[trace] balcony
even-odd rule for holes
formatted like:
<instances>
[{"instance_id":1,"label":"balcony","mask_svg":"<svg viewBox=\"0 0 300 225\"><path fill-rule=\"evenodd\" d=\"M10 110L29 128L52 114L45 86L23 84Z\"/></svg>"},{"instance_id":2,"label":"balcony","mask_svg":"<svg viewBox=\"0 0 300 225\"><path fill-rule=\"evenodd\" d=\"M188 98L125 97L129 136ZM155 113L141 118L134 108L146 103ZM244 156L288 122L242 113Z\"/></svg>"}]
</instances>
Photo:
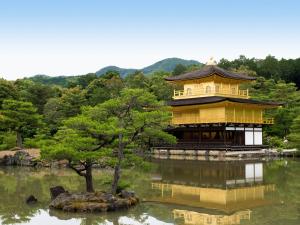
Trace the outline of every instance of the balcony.
<instances>
[{"instance_id":1,"label":"balcony","mask_svg":"<svg viewBox=\"0 0 300 225\"><path fill-rule=\"evenodd\" d=\"M243 98L247 99L249 98L249 94L248 89L244 90L229 89L221 88L223 89L218 88L220 89L211 88L213 89L189 89L189 88L185 90L174 90L173 100L174 99L179 99L194 98L201 97L216 96L220 96L238 98Z\"/></svg>"},{"instance_id":2,"label":"balcony","mask_svg":"<svg viewBox=\"0 0 300 225\"><path fill-rule=\"evenodd\" d=\"M176 125L185 124L200 124L219 123L230 123L249 124L264 124L268 125L274 124L274 118L262 118L264 119L258 118L246 118L248 117L242 118L229 119L227 118L210 118L190 117L186 117L188 116L181 117L177 117L173 116L172 119L172 124Z\"/></svg>"}]
</instances>

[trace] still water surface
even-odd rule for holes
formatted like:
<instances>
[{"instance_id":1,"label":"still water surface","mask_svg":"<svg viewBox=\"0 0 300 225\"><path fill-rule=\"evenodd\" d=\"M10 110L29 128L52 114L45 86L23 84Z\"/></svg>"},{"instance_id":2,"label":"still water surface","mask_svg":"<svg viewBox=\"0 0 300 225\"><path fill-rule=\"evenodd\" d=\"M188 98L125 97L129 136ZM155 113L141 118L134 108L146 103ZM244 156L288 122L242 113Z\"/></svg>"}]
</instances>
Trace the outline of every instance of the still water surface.
<instances>
[{"instance_id":1,"label":"still water surface","mask_svg":"<svg viewBox=\"0 0 300 225\"><path fill-rule=\"evenodd\" d=\"M67 169L38 169L14 167L0 167L0 224L34 224L38 225L57 224L111 224L134 225L147 224L160 225L164 224L209 225L263 224L282 225L300 225L300 161L291 160L263 161L256 160L246 161L200 161L178 160L155 160L156 168L151 172L139 172L134 170L124 172L123 176L131 185L143 202L131 210L114 213L100 214L71 214L48 210L48 205L50 201L49 186L61 185L72 191L83 191L84 184L82 178ZM95 185L97 189L107 189L111 172L95 170ZM36 205L30 206L25 204L25 200L30 194L34 194L40 202Z\"/></svg>"}]
</instances>

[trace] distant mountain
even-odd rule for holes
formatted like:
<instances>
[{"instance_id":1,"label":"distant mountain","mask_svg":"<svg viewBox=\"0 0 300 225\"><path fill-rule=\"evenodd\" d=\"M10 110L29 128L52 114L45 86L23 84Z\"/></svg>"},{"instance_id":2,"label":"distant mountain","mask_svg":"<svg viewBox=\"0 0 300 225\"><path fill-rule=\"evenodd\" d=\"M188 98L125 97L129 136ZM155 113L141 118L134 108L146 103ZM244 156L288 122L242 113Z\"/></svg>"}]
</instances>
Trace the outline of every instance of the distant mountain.
<instances>
[{"instance_id":1,"label":"distant mountain","mask_svg":"<svg viewBox=\"0 0 300 225\"><path fill-rule=\"evenodd\" d=\"M157 71L161 71L172 72L176 66L176 65L181 64L186 66L193 65L197 65L201 64L201 63L195 60L188 60L177 58L169 58L162 60L155 63L149 66L145 67L141 69L127 68L122 68L115 66L108 66L101 69L96 72L96 75L100 76L100 75L104 74L108 71L118 71L122 77L126 77L127 75L132 73L136 71L141 71L146 75L150 74ZM53 84L58 85L65 87L67 86L73 81L84 75L76 76L55 76L55 77L44 75L36 75L25 79L30 79L30 80L44 84L51 85Z\"/></svg>"},{"instance_id":2,"label":"distant mountain","mask_svg":"<svg viewBox=\"0 0 300 225\"><path fill-rule=\"evenodd\" d=\"M122 68L115 66L109 66L105 67L97 71L96 74L97 75L99 76L104 74L109 71L116 71L120 73L121 77L125 77L129 74L133 73L138 69L128 69Z\"/></svg>"},{"instance_id":3,"label":"distant mountain","mask_svg":"<svg viewBox=\"0 0 300 225\"><path fill-rule=\"evenodd\" d=\"M162 60L155 63L149 66L145 67L141 69L129 69L112 66L105 67L97 71L96 74L99 75L105 74L107 71L112 70L118 71L122 77L126 76L138 70L143 72L145 75L150 74L156 71L165 71L169 72L173 71L176 66L176 65L181 64L186 66L193 65L197 65L201 64L201 63L195 60L188 60L177 58L168 58L163 60Z\"/></svg>"},{"instance_id":4,"label":"distant mountain","mask_svg":"<svg viewBox=\"0 0 300 225\"><path fill-rule=\"evenodd\" d=\"M201 64L201 63L195 60L186 60L178 58L168 58L163 60L162 60L144 68L142 70L144 74L148 74L152 73L156 71L163 71L172 72L176 66L176 65L181 64L185 66L193 65L197 65Z\"/></svg>"},{"instance_id":5,"label":"distant mountain","mask_svg":"<svg viewBox=\"0 0 300 225\"><path fill-rule=\"evenodd\" d=\"M40 75L36 75L25 79L33 80L32 81L48 85L57 85L65 87L69 84L69 82L77 78L75 77L77 76L56 76L54 77L46 75L42 75L38 74Z\"/></svg>"}]
</instances>

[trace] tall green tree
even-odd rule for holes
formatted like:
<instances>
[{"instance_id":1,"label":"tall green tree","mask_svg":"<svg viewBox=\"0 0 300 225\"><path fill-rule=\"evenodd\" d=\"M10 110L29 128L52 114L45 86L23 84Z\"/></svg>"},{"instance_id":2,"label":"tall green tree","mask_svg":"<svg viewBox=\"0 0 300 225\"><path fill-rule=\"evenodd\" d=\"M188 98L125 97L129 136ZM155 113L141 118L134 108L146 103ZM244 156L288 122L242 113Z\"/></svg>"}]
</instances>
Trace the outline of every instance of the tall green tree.
<instances>
[{"instance_id":1,"label":"tall green tree","mask_svg":"<svg viewBox=\"0 0 300 225\"><path fill-rule=\"evenodd\" d=\"M170 73L161 71L159 71L150 75L149 78L148 90L156 96L158 100L168 101L172 99L174 89L180 89L176 85L169 83L165 81L165 78L170 76Z\"/></svg>"},{"instance_id":2,"label":"tall green tree","mask_svg":"<svg viewBox=\"0 0 300 225\"><path fill-rule=\"evenodd\" d=\"M126 76L124 79L125 84L127 88L137 88L148 89L149 85L149 81L148 77L144 75L142 71L137 71L133 73Z\"/></svg>"},{"instance_id":3,"label":"tall green tree","mask_svg":"<svg viewBox=\"0 0 300 225\"><path fill-rule=\"evenodd\" d=\"M40 83L34 82L30 80L26 79L21 79L23 80L18 80L14 83L18 91L19 95L19 99L23 101L30 102L37 108L39 114L42 114L44 109L45 104L47 103L48 99L59 96L60 94L60 89L54 86L42 84Z\"/></svg>"},{"instance_id":4,"label":"tall green tree","mask_svg":"<svg viewBox=\"0 0 300 225\"><path fill-rule=\"evenodd\" d=\"M126 89L121 92L121 96L107 101L94 107L84 107L82 114L68 119L53 138L53 143L42 147L42 157L53 159L67 159L70 167L79 175L85 177L86 183L86 191L93 192L92 166L96 163L103 157L108 157L116 160L114 177L112 187L112 193L116 192L118 183L120 176L121 164L127 153L131 155L140 146L145 146L145 139L148 143L150 137L152 140L163 139L169 141L175 141L175 138L163 130L169 123L170 119L170 114L167 108L161 103L157 101L154 95L143 90L139 89Z\"/></svg>"},{"instance_id":5,"label":"tall green tree","mask_svg":"<svg viewBox=\"0 0 300 225\"><path fill-rule=\"evenodd\" d=\"M60 97L52 98L48 99L47 103L45 104L43 113L44 117L44 120L47 124L51 134L57 133L58 127L62 125L62 121L68 118L78 115L81 111L81 106L87 105L86 92L85 90L81 90L79 86L67 89L62 90L62 94Z\"/></svg>"},{"instance_id":6,"label":"tall green tree","mask_svg":"<svg viewBox=\"0 0 300 225\"><path fill-rule=\"evenodd\" d=\"M1 78L0 81L0 109L2 105L2 104L5 99L17 99L18 95L18 93L16 88L13 82L9 81L6 80Z\"/></svg>"},{"instance_id":7,"label":"tall green tree","mask_svg":"<svg viewBox=\"0 0 300 225\"><path fill-rule=\"evenodd\" d=\"M76 81L77 81L77 85L81 86L82 88L86 88L92 81L98 78L96 74L94 73L87 73L89 74L79 76Z\"/></svg>"},{"instance_id":8,"label":"tall green tree","mask_svg":"<svg viewBox=\"0 0 300 225\"><path fill-rule=\"evenodd\" d=\"M112 71L108 71L107 73L92 81L86 88L87 96L88 103L93 106L103 102L111 98L113 98L119 96L120 92L124 87L124 83L118 72Z\"/></svg>"},{"instance_id":9,"label":"tall green tree","mask_svg":"<svg viewBox=\"0 0 300 225\"><path fill-rule=\"evenodd\" d=\"M38 128L41 124L40 117L37 113L37 109L29 102L24 102L13 100L8 99L3 101L2 105L1 116L0 121L1 119L1 125L2 129L4 129L16 132L17 140L17 146L21 148L24 147L22 143L24 135L33 136Z\"/></svg>"},{"instance_id":10,"label":"tall green tree","mask_svg":"<svg viewBox=\"0 0 300 225\"><path fill-rule=\"evenodd\" d=\"M67 117L65 113L63 102L60 98L50 98L45 105L43 114L45 123L46 123L49 130L51 134L55 134L57 132L58 128L58 127L62 125L62 121L66 119Z\"/></svg>"},{"instance_id":11,"label":"tall green tree","mask_svg":"<svg viewBox=\"0 0 300 225\"><path fill-rule=\"evenodd\" d=\"M80 108L85 105L87 104L86 93L86 91L85 90L81 90L80 87L77 86L77 87L66 89L64 90L62 96L58 99L60 99L62 108L62 111L66 118L70 117L75 116L80 113Z\"/></svg>"},{"instance_id":12,"label":"tall green tree","mask_svg":"<svg viewBox=\"0 0 300 225\"><path fill-rule=\"evenodd\" d=\"M58 160L63 159L68 160L68 166L76 172L80 176L85 178L87 192L94 192L93 180L92 175L92 166L98 162L103 155L102 148L105 141L100 139L92 136L97 134L97 125L90 121L86 117L82 116L76 116L78 117L71 118L65 121L65 126L61 127L59 131L55 135L51 142L47 141L47 144L41 147L41 152L42 158ZM89 129L94 130L89 132Z\"/></svg>"},{"instance_id":13,"label":"tall green tree","mask_svg":"<svg viewBox=\"0 0 300 225\"><path fill-rule=\"evenodd\" d=\"M274 56L268 55L264 60L260 60L258 64L258 69L257 73L260 75L265 77L266 78L273 79L277 80L281 78L280 70L278 61Z\"/></svg>"},{"instance_id":14,"label":"tall green tree","mask_svg":"<svg viewBox=\"0 0 300 225\"><path fill-rule=\"evenodd\" d=\"M89 112L91 117L92 117L101 123L108 124L109 130L111 137L115 137L115 141L110 146L116 153L117 160L114 171L114 177L112 185L112 193L116 195L119 180L121 175L121 165L124 158L126 158L126 153L130 153L139 148L144 149L146 139L146 142L159 140L163 140L172 143L176 142L176 138L164 131L170 122L171 116L169 109L156 99L154 95L141 89L124 89L119 98L109 100L104 103L97 106Z\"/></svg>"},{"instance_id":15,"label":"tall green tree","mask_svg":"<svg viewBox=\"0 0 300 225\"><path fill-rule=\"evenodd\" d=\"M186 72L187 71L187 67L181 64L177 64L174 69L172 73L173 76L174 74L174 76L182 74Z\"/></svg>"}]
</instances>

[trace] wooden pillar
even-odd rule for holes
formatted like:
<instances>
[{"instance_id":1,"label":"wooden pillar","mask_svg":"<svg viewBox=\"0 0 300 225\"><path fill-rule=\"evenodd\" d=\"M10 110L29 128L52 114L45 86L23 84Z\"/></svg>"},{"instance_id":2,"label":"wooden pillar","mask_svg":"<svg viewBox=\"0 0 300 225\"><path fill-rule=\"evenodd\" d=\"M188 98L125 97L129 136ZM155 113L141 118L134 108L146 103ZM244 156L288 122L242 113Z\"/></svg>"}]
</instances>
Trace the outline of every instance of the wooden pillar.
<instances>
[{"instance_id":1,"label":"wooden pillar","mask_svg":"<svg viewBox=\"0 0 300 225\"><path fill-rule=\"evenodd\" d=\"M224 134L224 145L226 145L226 126L225 124L223 132Z\"/></svg>"},{"instance_id":2,"label":"wooden pillar","mask_svg":"<svg viewBox=\"0 0 300 225\"><path fill-rule=\"evenodd\" d=\"M200 125L198 125L198 133L199 131L198 143L201 144L201 138L202 134Z\"/></svg>"},{"instance_id":3,"label":"wooden pillar","mask_svg":"<svg viewBox=\"0 0 300 225\"><path fill-rule=\"evenodd\" d=\"M233 118L234 122L238 122L236 120L236 113L235 106L233 107L234 111L233 114L234 120Z\"/></svg>"}]
</instances>

